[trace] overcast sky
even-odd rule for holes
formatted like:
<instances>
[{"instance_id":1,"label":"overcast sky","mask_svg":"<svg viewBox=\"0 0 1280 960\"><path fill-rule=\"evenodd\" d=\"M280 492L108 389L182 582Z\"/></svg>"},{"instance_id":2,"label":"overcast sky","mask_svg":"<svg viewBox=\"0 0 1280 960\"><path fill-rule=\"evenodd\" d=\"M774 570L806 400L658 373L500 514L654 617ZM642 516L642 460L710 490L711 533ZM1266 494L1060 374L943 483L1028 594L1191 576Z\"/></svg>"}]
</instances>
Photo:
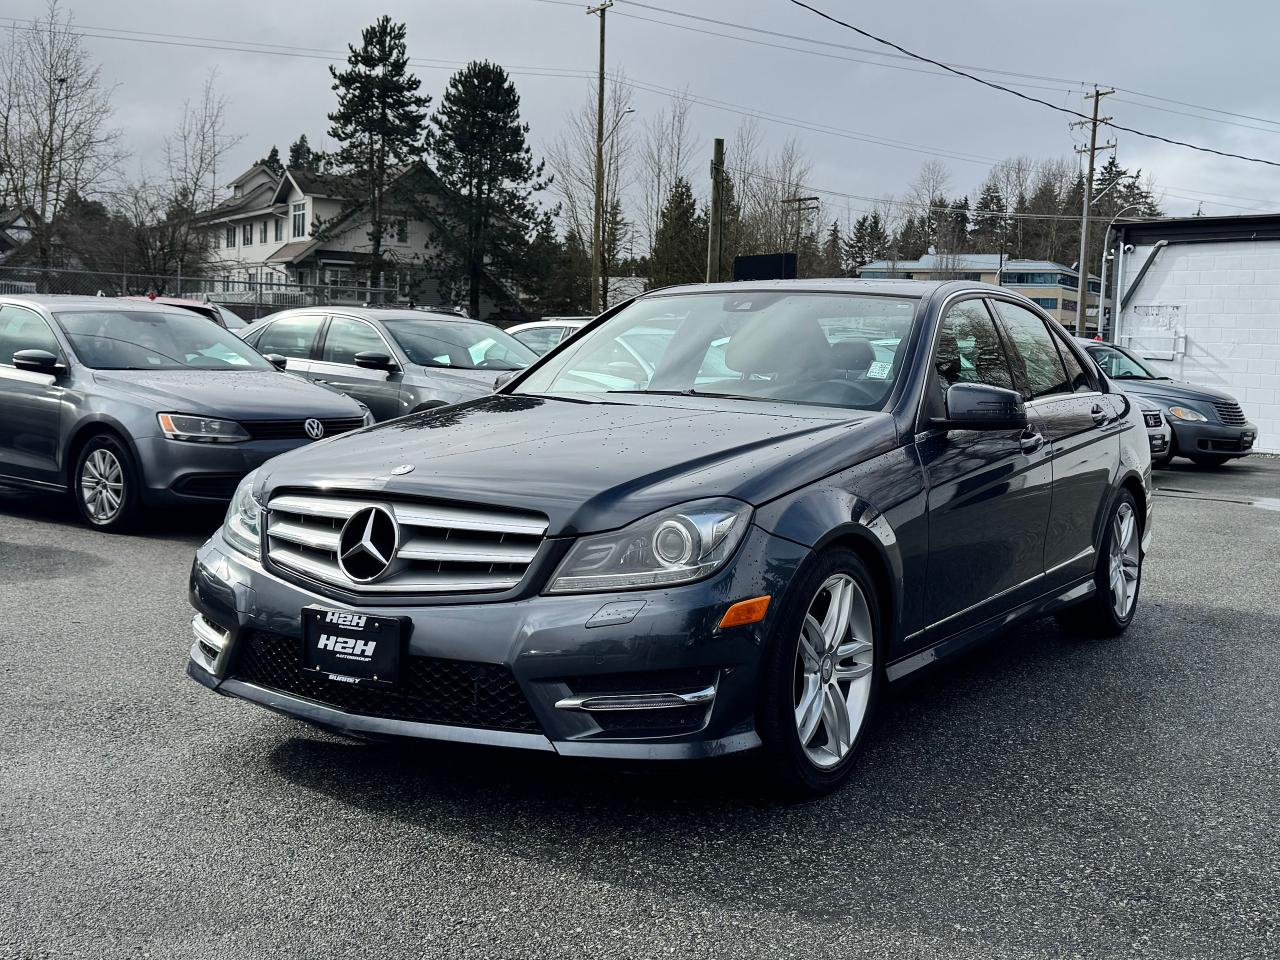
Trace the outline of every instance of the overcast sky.
<instances>
[{"instance_id":1,"label":"overcast sky","mask_svg":"<svg viewBox=\"0 0 1280 960\"><path fill-rule=\"evenodd\" d=\"M537 70L580 71L595 69L597 21L581 5L533 0L415 0L411 2L257 0L61 0L84 32L149 31L153 42L90 36L84 41L113 84L116 116L136 165L158 162L158 144L214 66L228 102L228 129L244 137L228 165L238 172L277 143L283 153L300 132L321 147L334 100L324 60L285 54L341 50L383 12L407 23L410 56L442 64L417 67L424 89L437 100L456 62L487 58L512 69L536 151L555 137L566 113L582 101L586 82L578 77L536 75ZM794 136L813 160L812 187L866 196L899 195L932 150L941 153L952 174L953 192L975 194L989 164L947 157L1068 156L1083 134L1068 127L1071 118L959 78L912 72L934 69L912 61L826 47L808 48L871 65L692 32L692 27L793 47L806 45L658 12L653 7L865 49L885 49L783 0L644 0L649 8L620 0L609 17L608 65L635 80L765 113L917 146L909 151L761 120L758 127L770 146ZM1050 3L1045 0L911 0L907 2L811 0L812 4L926 55L952 63L1058 79L990 78L1040 87L1026 92L1075 109L1087 109L1079 82L1116 85L1129 91L1104 99L1105 112L1123 124L1177 139L1280 162L1280 117L1275 66L1280 4L1270 0ZM1112 132L1122 165L1154 172L1170 213L1225 213L1276 210L1280 199L1280 168L1217 157ZM701 141L694 172L702 176L713 136L732 137L741 115L697 104L692 113ZM5 0L3 17L31 17L44 11L44 0ZM635 91L636 123L663 107L662 94ZM207 49L220 41L280 46L279 52ZM1229 117L1184 105L1146 99L1152 95L1256 118Z\"/></svg>"}]
</instances>

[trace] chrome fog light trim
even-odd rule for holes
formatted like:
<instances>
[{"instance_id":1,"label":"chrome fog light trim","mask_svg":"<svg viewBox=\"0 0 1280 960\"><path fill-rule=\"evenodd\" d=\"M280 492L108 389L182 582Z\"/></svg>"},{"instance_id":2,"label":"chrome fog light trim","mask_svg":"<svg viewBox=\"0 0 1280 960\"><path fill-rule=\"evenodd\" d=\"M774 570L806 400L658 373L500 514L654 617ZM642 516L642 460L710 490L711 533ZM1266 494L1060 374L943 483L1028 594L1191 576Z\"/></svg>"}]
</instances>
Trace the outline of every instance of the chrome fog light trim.
<instances>
[{"instance_id":1,"label":"chrome fog light trim","mask_svg":"<svg viewBox=\"0 0 1280 960\"><path fill-rule=\"evenodd\" d=\"M679 708L710 703L715 697L716 689L713 685L699 690L686 693L655 693L571 696L557 701L557 709L592 711L629 711Z\"/></svg>"}]
</instances>

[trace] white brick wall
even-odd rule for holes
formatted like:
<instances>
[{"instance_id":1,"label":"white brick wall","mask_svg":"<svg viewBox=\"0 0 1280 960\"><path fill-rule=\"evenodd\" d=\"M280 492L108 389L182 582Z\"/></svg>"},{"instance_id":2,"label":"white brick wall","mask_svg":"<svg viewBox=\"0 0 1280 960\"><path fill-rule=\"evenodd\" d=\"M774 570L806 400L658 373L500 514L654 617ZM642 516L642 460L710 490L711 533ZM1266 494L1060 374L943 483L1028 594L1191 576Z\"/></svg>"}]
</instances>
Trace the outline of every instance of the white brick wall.
<instances>
[{"instance_id":1,"label":"white brick wall","mask_svg":"<svg viewBox=\"0 0 1280 960\"><path fill-rule=\"evenodd\" d=\"M1234 395L1260 431L1256 449L1280 454L1280 240L1168 244L1160 252L1115 325L1116 340L1145 354L1159 354L1171 347L1170 335L1185 335L1185 351L1171 361L1154 359L1151 364L1174 378L1222 389ZM1139 307L1181 307L1169 330L1156 330L1151 319L1134 310ZM1152 247L1141 246L1125 256L1123 283L1129 287Z\"/></svg>"}]
</instances>

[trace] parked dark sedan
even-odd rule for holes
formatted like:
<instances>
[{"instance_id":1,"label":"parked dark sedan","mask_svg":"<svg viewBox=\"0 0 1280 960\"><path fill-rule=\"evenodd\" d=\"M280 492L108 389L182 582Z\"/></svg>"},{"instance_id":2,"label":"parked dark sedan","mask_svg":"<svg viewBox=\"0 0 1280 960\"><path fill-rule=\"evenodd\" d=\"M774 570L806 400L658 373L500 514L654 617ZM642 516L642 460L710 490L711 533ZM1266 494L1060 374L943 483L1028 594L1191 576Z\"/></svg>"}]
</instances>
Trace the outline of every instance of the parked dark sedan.
<instances>
[{"instance_id":1,"label":"parked dark sedan","mask_svg":"<svg viewBox=\"0 0 1280 960\"><path fill-rule=\"evenodd\" d=\"M283 372L233 334L196 313L169 306L113 299L52 296L0 297L0 483L69 490L84 521L102 530L126 529L146 506L228 500L241 477L270 458L316 439L372 423L369 412L351 399Z\"/></svg>"},{"instance_id":2,"label":"parked dark sedan","mask_svg":"<svg viewBox=\"0 0 1280 960\"><path fill-rule=\"evenodd\" d=\"M256 323L244 338L263 353L287 356L289 370L349 394L369 407L378 421L490 394L502 372L521 369L537 358L531 350L495 326L450 315L407 309L333 307L296 309L279 312Z\"/></svg>"},{"instance_id":3,"label":"parked dark sedan","mask_svg":"<svg viewBox=\"0 0 1280 960\"><path fill-rule=\"evenodd\" d=\"M604 316L489 397L424 412L277 458L243 481L220 531L199 549L190 578L195 636L187 672L205 686L335 730L509 745L581 757L702 758L760 747L777 783L800 795L830 790L846 778L882 688L1012 623L1053 613L1072 631L1119 634L1135 616L1152 515L1149 443L1141 414L1051 318L1007 289L965 282L786 281L682 287L653 292ZM601 376L629 332L666 333L652 371L626 363Z\"/></svg>"},{"instance_id":4,"label":"parked dark sedan","mask_svg":"<svg viewBox=\"0 0 1280 960\"><path fill-rule=\"evenodd\" d=\"M1158 405L1172 430L1172 439L1166 450L1156 458L1156 466L1164 466L1175 456L1184 456L1200 466L1218 467L1251 453L1257 437L1257 428L1247 417L1236 399L1224 391L1174 380L1153 369L1132 351L1114 344L1090 340L1078 341L1109 378L1116 381L1126 392L1147 398Z\"/></svg>"}]
</instances>

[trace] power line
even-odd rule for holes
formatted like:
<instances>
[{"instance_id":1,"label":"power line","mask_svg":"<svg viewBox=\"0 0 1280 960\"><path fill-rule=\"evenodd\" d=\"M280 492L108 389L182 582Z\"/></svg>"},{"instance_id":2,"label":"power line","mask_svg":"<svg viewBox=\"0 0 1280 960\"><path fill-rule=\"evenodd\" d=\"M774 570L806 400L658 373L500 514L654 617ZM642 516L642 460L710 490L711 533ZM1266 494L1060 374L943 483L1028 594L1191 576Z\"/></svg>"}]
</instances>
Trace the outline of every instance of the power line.
<instances>
[{"instance_id":1,"label":"power line","mask_svg":"<svg viewBox=\"0 0 1280 960\"><path fill-rule=\"evenodd\" d=\"M929 63L988 87L1043 106L1055 111L1091 121L1090 116L1074 109L1059 106L1048 101L972 74L920 54L915 53L902 46L824 12L801 0L788 0L794 5L807 10L822 18L903 53L923 62ZM1133 134L1141 137L1214 155L1277 167L1280 167L1280 162L1215 149L1177 140L1108 121L1106 125L1116 130Z\"/></svg>"}]
</instances>

